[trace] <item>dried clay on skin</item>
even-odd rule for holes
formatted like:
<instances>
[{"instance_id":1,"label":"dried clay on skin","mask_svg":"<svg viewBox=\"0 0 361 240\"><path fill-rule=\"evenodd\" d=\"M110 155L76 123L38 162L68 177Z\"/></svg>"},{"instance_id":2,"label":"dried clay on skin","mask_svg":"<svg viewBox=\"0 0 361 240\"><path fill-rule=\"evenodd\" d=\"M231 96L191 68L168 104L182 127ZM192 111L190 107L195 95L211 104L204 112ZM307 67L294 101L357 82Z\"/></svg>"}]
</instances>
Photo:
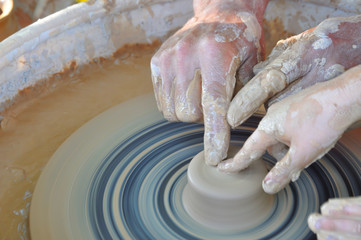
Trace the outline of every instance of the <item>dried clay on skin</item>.
<instances>
[{"instance_id":1,"label":"dried clay on skin","mask_svg":"<svg viewBox=\"0 0 361 240\"><path fill-rule=\"evenodd\" d=\"M204 137L205 145L209 148L205 149L206 163L212 165L216 165L227 156L228 144L225 144L225 142L229 142L230 138L230 129L225 117L229 106L229 101L220 97L216 98L212 96L207 92L203 91L202 102L203 110L207 109L207 112L204 111L205 133ZM203 105L207 102L207 106ZM208 124L212 123L213 125Z\"/></svg>"},{"instance_id":2,"label":"dried clay on skin","mask_svg":"<svg viewBox=\"0 0 361 240\"><path fill-rule=\"evenodd\" d=\"M199 96L201 92L201 70L198 68L195 72L193 79L190 83L186 91L185 98L184 100L184 95L178 95L177 94L175 103L176 111L177 118L181 121L188 122L192 122L199 121L202 115L202 111L200 103L200 99L198 99Z\"/></svg>"},{"instance_id":3,"label":"dried clay on skin","mask_svg":"<svg viewBox=\"0 0 361 240\"><path fill-rule=\"evenodd\" d=\"M239 37L241 33L241 29L238 28L236 24L222 24L214 31L215 35L215 41L220 43L231 42L239 38Z\"/></svg>"},{"instance_id":4,"label":"dried clay on skin","mask_svg":"<svg viewBox=\"0 0 361 240\"><path fill-rule=\"evenodd\" d=\"M344 17L330 19L324 20L321 24L317 26L313 32L314 35L320 38L312 44L312 45L315 50L322 49L326 49L333 43L331 38L328 35L332 33L336 33L339 29L339 25L343 23L357 23L361 21L361 15L356 16L344 18Z\"/></svg>"},{"instance_id":5,"label":"dried clay on skin","mask_svg":"<svg viewBox=\"0 0 361 240\"><path fill-rule=\"evenodd\" d=\"M242 20L242 21L246 26L246 28L243 34L247 41L252 42L253 42L257 50L257 58L258 62L262 60L261 57L261 50L260 41L262 34L262 29L257 19L253 14L246 12L241 12L236 15Z\"/></svg>"}]
</instances>

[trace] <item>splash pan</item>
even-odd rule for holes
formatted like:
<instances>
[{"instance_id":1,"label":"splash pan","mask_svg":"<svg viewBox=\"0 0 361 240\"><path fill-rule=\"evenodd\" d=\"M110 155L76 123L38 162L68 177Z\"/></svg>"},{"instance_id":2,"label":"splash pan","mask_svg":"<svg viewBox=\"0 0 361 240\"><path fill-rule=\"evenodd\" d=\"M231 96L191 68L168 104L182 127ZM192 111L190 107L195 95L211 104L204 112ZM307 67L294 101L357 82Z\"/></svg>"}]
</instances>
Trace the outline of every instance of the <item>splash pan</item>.
<instances>
[{"instance_id":1,"label":"splash pan","mask_svg":"<svg viewBox=\"0 0 361 240\"><path fill-rule=\"evenodd\" d=\"M33 197L30 220L31 233L32 239L254 239L311 239L315 237L307 226L307 217L311 213L319 210L320 205L329 198L360 195L361 169L360 162L344 145L338 144L325 157L301 173L300 179L276 195L271 214L261 224L245 231L221 232L204 227L192 219L186 212L182 203L181 196L187 181L186 172L190 160L203 149L203 126L197 124L171 123L164 120L157 110L154 99L150 94L114 107L90 121L73 134L55 153L40 178ZM232 133L232 144L241 145L256 127L261 117L256 115L250 118L243 126ZM270 167L275 161L271 156L266 155L262 158Z\"/></svg>"}]
</instances>

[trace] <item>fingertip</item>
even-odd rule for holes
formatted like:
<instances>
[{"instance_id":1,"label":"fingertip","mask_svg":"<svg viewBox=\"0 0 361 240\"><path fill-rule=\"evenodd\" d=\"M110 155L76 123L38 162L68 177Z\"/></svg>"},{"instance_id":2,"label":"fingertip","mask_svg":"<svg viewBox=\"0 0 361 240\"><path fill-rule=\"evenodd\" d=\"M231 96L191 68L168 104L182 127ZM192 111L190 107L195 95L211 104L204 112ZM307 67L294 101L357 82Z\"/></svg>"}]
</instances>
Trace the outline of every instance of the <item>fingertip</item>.
<instances>
[{"instance_id":1,"label":"fingertip","mask_svg":"<svg viewBox=\"0 0 361 240\"><path fill-rule=\"evenodd\" d=\"M243 96L237 94L231 102L227 112L227 114L226 116L228 124L233 128L235 128L243 123L245 119L244 115L247 113L248 113L248 111L244 109L245 104L244 106ZM239 92L240 93L242 90Z\"/></svg>"},{"instance_id":2,"label":"fingertip","mask_svg":"<svg viewBox=\"0 0 361 240\"><path fill-rule=\"evenodd\" d=\"M267 179L263 180L262 185L264 191L269 194L273 194L277 193L280 189L280 188L277 183L276 183L270 179L266 180Z\"/></svg>"},{"instance_id":3,"label":"fingertip","mask_svg":"<svg viewBox=\"0 0 361 240\"><path fill-rule=\"evenodd\" d=\"M315 233L317 233L320 229L321 228L320 219L323 217L319 214L315 213L311 214L310 215L308 218L308 225L311 230Z\"/></svg>"},{"instance_id":4,"label":"fingertip","mask_svg":"<svg viewBox=\"0 0 361 240\"><path fill-rule=\"evenodd\" d=\"M230 128L224 117L212 116L214 118L209 118L205 117L204 120L205 124L204 141L205 156L205 160L208 165L215 166L219 164L222 160L226 158L229 146L230 140ZM217 125L212 122L218 123ZM210 119L214 120L213 122Z\"/></svg>"},{"instance_id":5,"label":"fingertip","mask_svg":"<svg viewBox=\"0 0 361 240\"><path fill-rule=\"evenodd\" d=\"M236 110L235 112L234 107L232 108L230 107L227 113L227 120L228 124L232 127L230 128L235 128L237 127L237 123Z\"/></svg>"},{"instance_id":6,"label":"fingertip","mask_svg":"<svg viewBox=\"0 0 361 240\"><path fill-rule=\"evenodd\" d=\"M261 105L268 99L268 95L261 87L261 83L262 75L257 75L247 83L234 97L230 104L227 114L227 120L232 127L237 126L241 124L246 120L254 113L258 110Z\"/></svg>"},{"instance_id":7,"label":"fingertip","mask_svg":"<svg viewBox=\"0 0 361 240\"><path fill-rule=\"evenodd\" d=\"M285 188L287 184L288 184L292 181L293 182L297 180L300 174L300 171L298 171L294 174L290 174L290 177L286 174L282 173L274 174L275 171L278 171L272 169L267 175L263 181L262 185L265 192L270 194L274 194Z\"/></svg>"},{"instance_id":8,"label":"fingertip","mask_svg":"<svg viewBox=\"0 0 361 240\"><path fill-rule=\"evenodd\" d=\"M273 176L272 169L266 176L262 183L262 186L265 192L269 194L275 194L277 193L285 187L289 182L290 181L277 179L275 178L277 177Z\"/></svg>"},{"instance_id":9,"label":"fingertip","mask_svg":"<svg viewBox=\"0 0 361 240\"><path fill-rule=\"evenodd\" d=\"M250 162L238 161L234 158L230 158L232 159L228 159L219 163L217 167L221 172L232 173L240 172L242 170L246 169L250 164Z\"/></svg>"},{"instance_id":10,"label":"fingertip","mask_svg":"<svg viewBox=\"0 0 361 240\"><path fill-rule=\"evenodd\" d=\"M294 152L292 146L290 149L281 160L276 163L276 164L270 171L265 178L263 182L263 187L266 192L271 193L275 193L279 191L292 181L292 182L296 181L299 177L302 170L303 169L293 163L298 162L296 158L292 158Z\"/></svg>"},{"instance_id":11,"label":"fingertip","mask_svg":"<svg viewBox=\"0 0 361 240\"><path fill-rule=\"evenodd\" d=\"M217 167L221 172L229 172L233 170L233 168L234 164L233 166L234 159L227 159L227 160L220 162Z\"/></svg>"},{"instance_id":12,"label":"fingertip","mask_svg":"<svg viewBox=\"0 0 361 240\"><path fill-rule=\"evenodd\" d=\"M219 152L215 151L205 151L205 161L207 165L212 166L216 166L223 160L222 156Z\"/></svg>"}]
</instances>

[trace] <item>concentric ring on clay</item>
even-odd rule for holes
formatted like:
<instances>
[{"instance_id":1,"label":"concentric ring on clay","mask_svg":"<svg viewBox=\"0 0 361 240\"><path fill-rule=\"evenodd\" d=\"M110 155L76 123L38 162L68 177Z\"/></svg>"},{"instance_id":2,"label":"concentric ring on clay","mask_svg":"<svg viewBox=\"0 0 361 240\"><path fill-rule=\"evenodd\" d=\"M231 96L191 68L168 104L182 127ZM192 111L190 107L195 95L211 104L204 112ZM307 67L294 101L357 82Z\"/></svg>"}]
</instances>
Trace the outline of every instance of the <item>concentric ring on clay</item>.
<instances>
[{"instance_id":1,"label":"concentric ring on clay","mask_svg":"<svg viewBox=\"0 0 361 240\"><path fill-rule=\"evenodd\" d=\"M303 171L298 181L291 184L275 196L274 206L270 215L262 224L246 231L234 232L221 232L206 228L187 215L182 202L182 193L187 181L186 172L189 161L198 153L203 150L203 126L199 124L175 123L166 122L158 112L152 96L146 95L112 108L90 121L72 135L55 153L40 178L35 191L31 207L30 226L33 239L123 239L311 239L316 238L307 227L307 218L310 213L319 211L319 206L329 198L360 195L361 169L359 161L343 145L338 144L322 159ZM232 143L240 146L255 129L261 117L256 115L252 117L241 127L232 132ZM274 159L266 154L263 158L269 167L275 163Z\"/></svg>"}]
</instances>

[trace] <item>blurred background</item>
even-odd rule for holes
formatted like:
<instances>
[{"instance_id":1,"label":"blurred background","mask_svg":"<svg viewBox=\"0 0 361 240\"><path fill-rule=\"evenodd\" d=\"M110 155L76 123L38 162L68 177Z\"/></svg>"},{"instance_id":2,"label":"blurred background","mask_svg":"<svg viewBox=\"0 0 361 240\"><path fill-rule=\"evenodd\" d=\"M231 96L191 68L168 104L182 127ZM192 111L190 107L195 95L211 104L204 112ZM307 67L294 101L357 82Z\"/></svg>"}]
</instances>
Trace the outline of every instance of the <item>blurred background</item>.
<instances>
[{"instance_id":1,"label":"blurred background","mask_svg":"<svg viewBox=\"0 0 361 240\"><path fill-rule=\"evenodd\" d=\"M1 41L17 31L25 27L41 18L43 18L53 13L69 6L78 2L82 2L87 0L0 0L0 41Z\"/></svg>"}]
</instances>

